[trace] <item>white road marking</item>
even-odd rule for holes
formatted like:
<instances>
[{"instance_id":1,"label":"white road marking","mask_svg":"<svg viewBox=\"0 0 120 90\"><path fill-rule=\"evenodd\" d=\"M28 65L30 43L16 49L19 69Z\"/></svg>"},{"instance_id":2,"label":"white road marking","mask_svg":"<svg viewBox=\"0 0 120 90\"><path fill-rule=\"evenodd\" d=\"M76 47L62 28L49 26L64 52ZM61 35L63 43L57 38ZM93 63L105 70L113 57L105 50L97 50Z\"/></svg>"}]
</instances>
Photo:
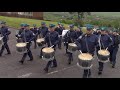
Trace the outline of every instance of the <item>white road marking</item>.
<instances>
[{"instance_id":1,"label":"white road marking","mask_svg":"<svg viewBox=\"0 0 120 90\"><path fill-rule=\"evenodd\" d=\"M46 74L49 75L59 72L63 71L67 69L69 69L75 66L76 66L78 65L74 65L66 68L62 68L64 69L54 71L49 73Z\"/></svg>"},{"instance_id":2,"label":"white road marking","mask_svg":"<svg viewBox=\"0 0 120 90\"><path fill-rule=\"evenodd\" d=\"M33 73L29 73L25 74L17 77L20 78L24 78L28 77Z\"/></svg>"}]
</instances>

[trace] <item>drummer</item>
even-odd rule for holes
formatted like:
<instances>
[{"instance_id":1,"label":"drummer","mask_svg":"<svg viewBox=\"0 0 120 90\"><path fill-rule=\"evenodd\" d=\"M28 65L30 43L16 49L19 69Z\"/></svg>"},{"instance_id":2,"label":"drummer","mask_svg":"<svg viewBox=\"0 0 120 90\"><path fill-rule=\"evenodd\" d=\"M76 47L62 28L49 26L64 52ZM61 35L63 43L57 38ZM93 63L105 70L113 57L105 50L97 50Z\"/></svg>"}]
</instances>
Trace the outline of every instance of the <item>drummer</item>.
<instances>
[{"instance_id":1,"label":"drummer","mask_svg":"<svg viewBox=\"0 0 120 90\"><path fill-rule=\"evenodd\" d=\"M55 25L54 24L50 24L49 27L49 32L46 34L45 39L46 42L48 46L49 47L53 46L53 47L55 51L55 48L59 41L59 39L58 34L59 36L58 32L55 31ZM48 71L48 70L52 63L53 63L53 66L51 67L57 67L57 62L55 57L54 56L54 60L49 61L44 69L47 73ZM42 57L42 52L41 55Z\"/></svg>"},{"instance_id":2,"label":"drummer","mask_svg":"<svg viewBox=\"0 0 120 90\"><path fill-rule=\"evenodd\" d=\"M21 34L24 30L24 25L26 24L22 23L19 25L21 26L18 32L15 36L16 36L18 44L20 41L21 43L21 38L19 38L19 34L20 36Z\"/></svg>"},{"instance_id":3,"label":"drummer","mask_svg":"<svg viewBox=\"0 0 120 90\"><path fill-rule=\"evenodd\" d=\"M56 33L57 31L59 35L59 39L58 48L61 49L62 39L62 33L63 29L60 22L58 22L58 25L55 29Z\"/></svg>"},{"instance_id":4,"label":"drummer","mask_svg":"<svg viewBox=\"0 0 120 90\"><path fill-rule=\"evenodd\" d=\"M113 33L111 33L111 37L113 41L113 45L109 48L110 52L110 63L112 64L112 68L115 68L116 61L116 57L119 47L120 42L120 38L118 34L117 29L113 30Z\"/></svg>"},{"instance_id":5,"label":"drummer","mask_svg":"<svg viewBox=\"0 0 120 90\"><path fill-rule=\"evenodd\" d=\"M38 35L38 29L36 25L37 24L33 24L33 28L30 28L30 29L33 33L35 37L34 40L34 47L36 50L37 45L36 42Z\"/></svg>"},{"instance_id":6,"label":"drummer","mask_svg":"<svg viewBox=\"0 0 120 90\"><path fill-rule=\"evenodd\" d=\"M68 44L70 43L74 43L76 41L74 40L78 38L77 37L76 33L74 29L74 25L72 24L68 27L70 27L70 30L65 34L64 38L66 46L66 54L68 54L68 64L71 64L71 61L73 61L73 57L72 53L68 51Z\"/></svg>"},{"instance_id":7,"label":"drummer","mask_svg":"<svg viewBox=\"0 0 120 90\"><path fill-rule=\"evenodd\" d=\"M3 38L3 43L2 47L0 51L0 56L2 56L2 54L5 48L6 48L7 52L7 54L11 54L9 47L7 41L8 43L9 37L8 35L12 34L11 33L7 27L6 24L6 22L2 21L1 24L2 27L0 29L0 33Z\"/></svg>"},{"instance_id":8,"label":"drummer","mask_svg":"<svg viewBox=\"0 0 120 90\"><path fill-rule=\"evenodd\" d=\"M84 34L77 39L76 41L77 47L78 45L78 50L81 50L83 54L84 53L88 53L92 54L93 57L94 55L95 48L98 44L98 41L96 35L95 35L91 32L93 32L93 26L89 25L88 27L87 25L87 29L86 34ZM91 70L89 69L84 69L83 78L86 78L91 76Z\"/></svg>"},{"instance_id":9,"label":"drummer","mask_svg":"<svg viewBox=\"0 0 120 90\"><path fill-rule=\"evenodd\" d=\"M44 38L46 35L48 31L48 27L47 27L45 22L41 22L41 27L39 27L38 33L40 38Z\"/></svg>"},{"instance_id":10,"label":"drummer","mask_svg":"<svg viewBox=\"0 0 120 90\"><path fill-rule=\"evenodd\" d=\"M27 54L30 58L29 62L30 61L34 60L33 59L33 56L31 50L30 51L31 41L35 40L34 39L34 36L32 32L31 30L30 32L29 25L27 24L23 25L25 26L25 31L23 31L19 37L23 39L21 40L25 43L27 43L27 52L24 53L22 58L19 62L22 64L23 64L25 59L27 56Z\"/></svg>"},{"instance_id":11,"label":"drummer","mask_svg":"<svg viewBox=\"0 0 120 90\"><path fill-rule=\"evenodd\" d=\"M99 46L96 49L98 53L98 50L100 50L100 45L101 45L101 49L108 49L113 44L113 41L112 38L108 34L106 34L107 27L101 27L101 34L100 35L98 35L98 40L100 40ZM99 61L99 68L98 69L100 70L98 71L98 75L101 75L102 74L103 68L104 67L104 63L100 61ZM97 54L99 54L97 53Z\"/></svg>"},{"instance_id":12,"label":"drummer","mask_svg":"<svg viewBox=\"0 0 120 90\"><path fill-rule=\"evenodd\" d=\"M76 30L76 32L77 38L81 36L83 33L80 26L78 26Z\"/></svg>"}]
</instances>

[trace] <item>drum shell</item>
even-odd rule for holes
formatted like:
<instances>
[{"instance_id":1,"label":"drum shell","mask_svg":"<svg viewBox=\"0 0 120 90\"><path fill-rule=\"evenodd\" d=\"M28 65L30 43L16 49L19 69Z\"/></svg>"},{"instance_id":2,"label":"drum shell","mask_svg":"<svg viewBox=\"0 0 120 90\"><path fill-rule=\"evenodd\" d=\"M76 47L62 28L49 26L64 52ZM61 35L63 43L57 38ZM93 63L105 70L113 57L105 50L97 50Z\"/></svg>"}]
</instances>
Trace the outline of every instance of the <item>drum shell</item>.
<instances>
[{"instance_id":1,"label":"drum shell","mask_svg":"<svg viewBox=\"0 0 120 90\"><path fill-rule=\"evenodd\" d=\"M36 42L38 46L43 46L41 45L45 44L45 41L39 42L36 41Z\"/></svg>"},{"instance_id":2,"label":"drum shell","mask_svg":"<svg viewBox=\"0 0 120 90\"><path fill-rule=\"evenodd\" d=\"M16 50L21 53L26 51L26 46L22 47L16 47Z\"/></svg>"},{"instance_id":3,"label":"drum shell","mask_svg":"<svg viewBox=\"0 0 120 90\"><path fill-rule=\"evenodd\" d=\"M90 60L83 60L78 58L78 63L81 67L88 68L92 65L92 60L94 59Z\"/></svg>"},{"instance_id":4,"label":"drum shell","mask_svg":"<svg viewBox=\"0 0 120 90\"><path fill-rule=\"evenodd\" d=\"M98 53L98 59L102 61L107 61L110 56L110 55L105 56L101 55Z\"/></svg>"},{"instance_id":5,"label":"drum shell","mask_svg":"<svg viewBox=\"0 0 120 90\"><path fill-rule=\"evenodd\" d=\"M55 52L50 53L46 53L42 51L42 56L47 59L53 58L55 54Z\"/></svg>"},{"instance_id":6,"label":"drum shell","mask_svg":"<svg viewBox=\"0 0 120 90\"><path fill-rule=\"evenodd\" d=\"M77 47L71 46L68 44L68 51L73 52L75 52L77 49Z\"/></svg>"}]
</instances>

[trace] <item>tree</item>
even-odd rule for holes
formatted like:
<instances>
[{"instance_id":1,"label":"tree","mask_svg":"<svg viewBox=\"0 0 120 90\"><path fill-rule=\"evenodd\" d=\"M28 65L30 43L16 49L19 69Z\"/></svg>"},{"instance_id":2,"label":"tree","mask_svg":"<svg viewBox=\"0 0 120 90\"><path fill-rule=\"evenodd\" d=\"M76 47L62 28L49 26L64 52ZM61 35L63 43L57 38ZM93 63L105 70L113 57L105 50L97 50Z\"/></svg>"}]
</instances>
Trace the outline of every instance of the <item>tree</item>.
<instances>
[{"instance_id":1,"label":"tree","mask_svg":"<svg viewBox=\"0 0 120 90\"><path fill-rule=\"evenodd\" d=\"M77 19L78 26L79 24L82 25L83 23L83 19L85 16L86 15L91 15L91 13L90 12L68 12L71 14L76 14L77 13L78 21Z\"/></svg>"}]
</instances>

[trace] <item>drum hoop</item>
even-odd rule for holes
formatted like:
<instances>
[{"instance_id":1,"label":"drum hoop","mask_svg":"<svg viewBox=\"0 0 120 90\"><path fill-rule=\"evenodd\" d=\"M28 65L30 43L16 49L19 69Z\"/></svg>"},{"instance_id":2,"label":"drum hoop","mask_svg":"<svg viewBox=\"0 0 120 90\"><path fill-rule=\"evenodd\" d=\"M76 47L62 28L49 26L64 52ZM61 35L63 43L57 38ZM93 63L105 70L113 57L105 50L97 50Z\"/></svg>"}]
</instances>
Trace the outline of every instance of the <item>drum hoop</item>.
<instances>
[{"instance_id":1,"label":"drum hoop","mask_svg":"<svg viewBox=\"0 0 120 90\"><path fill-rule=\"evenodd\" d=\"M93 65L92 63L90 67L83 67L78 64L80 63L77 63L77 66L83 69L91 69Z\"/></svg>"},{"instance_id":2,"label":"drum hoop","mask_svg":"<svg viewBox=\"0 0 120 90\"><path fill-rule=\"evenodd\" d=\"M16 53L21 54L27 53L27 50L26 50L23 52L18 52L16 49Z\"/></svg>"},{"instance_id":3,"label":"drum hoop","mask_svg":"<svg viewBox=\"0 0 120 90\"><path fill-rule=\"evenodd\" d=\"M42 59L45 61L50 61L54 60L54 56L51 58L47 59L42 56Z\"/></svg>"},{"instance_id":4,"label":"drum hoop","mask_svg":"<svg viewBox=\"0 0 120 90\"><path fill-rule=\"evenodd\" d=\"M73 53L77 51L72 51L68 49L67 48L68 52Z\"/></svg>"},{"instance_id":5,"label":"drum hoop","mask_svg":"<svg viewBox=\"0 0 120 90\"><path fill-rule=\"evenodd\" d=\"M98 62L106 63L109 62L109 60L103 61L102 61L98 59Z\"/></svg>"}]
</instances>

